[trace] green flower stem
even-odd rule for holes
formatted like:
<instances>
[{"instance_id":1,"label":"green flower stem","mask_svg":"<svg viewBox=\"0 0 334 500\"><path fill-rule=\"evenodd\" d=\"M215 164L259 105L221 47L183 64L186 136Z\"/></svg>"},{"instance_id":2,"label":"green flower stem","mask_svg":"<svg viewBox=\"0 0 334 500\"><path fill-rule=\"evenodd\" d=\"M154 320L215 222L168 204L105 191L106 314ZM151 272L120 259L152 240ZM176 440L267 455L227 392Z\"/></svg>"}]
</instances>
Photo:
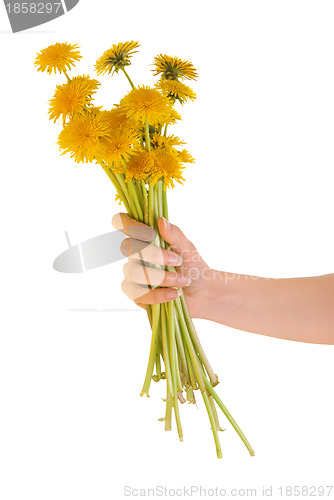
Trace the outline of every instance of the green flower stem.
<instances>
[{"instance_id":1,"label":"green flower stem","mask_svg":"<svg viewBox=\"0 0 334 500\"><path fill-rule=\"evenodd\" d=\"M144 208L145 210L144 203L144 194L142 190L141 181L137 180L138 179L133 179L133 181L137 195L141 208L144 214Z\"/></svg>"},{"instance_id":2,"label":"green flower stem","mask_svg":"<svg viewBox=\"0 0 334 500\"><path fill-rule=\"evenodd\" d=\"M142 397L145 393L149 397L149 389L151 382L152 377L155 363L156 359L156 355L158 343L158 335L160 323L160 304L154 304L152 307L152 332L150 352L148 365L144 382L142 390L140 394Z\"/></svg>"},{"instance_id":3,"label":"green flower stem","mask_svg":"<svg viewBox=\"0 0 334 500\"><path fill-rule=\"evenodd\" d=\"M174 353L175 359L176 368L177 382L177 392L181 392L181 394L183 390L183 386L181 378L180 365L179 360L179 356L177 348L177 345L175 341L175 336L174 338L174 347L175 355Z\"/></svg>"},{"instance_id":4,"label":"green flower stem","mask_svg":"<svg viewBox=\"0 0 334 500\"><path fill-rule=\"evenodd\" d=\"M186 356L184 346L182 340L179 323L178 324L178 319L174 311L175 323L175 334L178 352L179 353L182 370L182 371L187 382L189 385L190 381L189 374L187 364Z\"/></svg>"},{"instance_id":5,"label":"green flower stem","mask_svg":"<svg viewBox=\"0 0 334 500\"><path fill-rule=\"evenodd\" d=\"M193 343L196 349L201 361L205 368L208 374L213 387L218 384L218 376L214 373L202 347L199 340L195 329L187 306L184 297L183 293L178 299L176 299L182 308L187 326Z\"/></svg>"},{"instance_id":6,"label":"green flower stem","mask_svg":"<svg viewBox=\"0 0 334 500\"><path fill-rule=\"evenodd\" d=\"M168 125L166 123L164 130L164 135L166 138L167 134L167 129Z\"/></svg>"},{"instance_id":7,"label":"green flower stem","mask_svg":"<svg viewBox=\"0 0 334 500\"><path fill-rule=\"evenodd\" d=\"M211 394L208 397L209 402L211 406L213 414L215 419L216 427L218 431L223 431L223 430L220 426L218 415L215 404L215 402Z\"/></svg>"},{"instance_id":8,"label":"green flower stem","mask_svg":"<svg viewBox=\"0 0 334 500\"><path fill-rule=\"evenodd\" d=\"M182 391L187 389L189 387L189 383L186 379L183 372L181 359L180 356L177 345L177 342L176 345L176 351L177 361L179 373L180 386L178 387L178 391Z\"/></svg>"},{"instance_id":9,"label":"green flower stem","mask_svg":"<svg viewBox=\"0 0 334 500\"><path fill-rule=\"evenodd\" d=\"M182 390L182 385L178 363L176 338L175 337L175 320L174 301L166 303L166 308L168 323L167 333L169 338L165 338L166 346L169 340L168 350L169 360L171 375L171 383L173 387L171 394L173 398L173 404L177 428L180 441L183 441L183 434L180 416L179 407L178 392ZM160 179L155 186L155 206L156 224L158 218L163 214L162 193L162 183ZM160 247L165 248L165 243L159 234L159 239ZM167 376L168 370L166 370L166 378Z\"/></svg>"},{"instance_id":10,"label":"green flower stem","mask_svg":"<svg viewBox=\"0 0 334 500\"><path fill-rule=\"evenodd\" d=\"M196 401L195 400L193 389L192 387L188 387L186 391L187 401L192 404L195 404Z\"/></svg>"},{"instance_id":11,"label":"green flower stem","mask_svg":"<svg viewBox=\"0 0 334 500\"><path fill-rule=\"evenodd\" d=\"M143 214L139 199L138 198L138 193L133 179L123 183L126 185L129 194L129 198L135 206L135 208L137 215L136 219L140 221L143 221ZM122 162L124 166L125 172L127 171L127 166L125 161L123 157ZM125 178L123 179L124 174L120 174L120 178L121 177L124 182Z\"/></svg>"},{"instance_id":12,"label":"green flower stem","mask_svg":"<svg viewBox=\"0 0 334 500\"><path fill-rule=\"evenodd\" d=\"M163 361L163 354L162 344L161 333L161 322L158 334L158 342L157 353L155 361L156 373L159 380L162 378L161 363L161 356ZM160 312L160 317L161 315L161 310ZM161 304L160 307L161 309Z\"/></svg>"},{"instance_id":13,"label":"green flower stem","mask_svg":"<svg viewBox=\"0 0 334 500\"><path fill-rule=\"evenodd\" d=\"M156 194L155 186L150 184L149 188L148 201L148 218L149 226L153 227L157 232L156 235L155 240L151 243L157 247L161 247L160 242L160 236L157 230L156 217L157 213ZM163 267L161 266L156 265L152 267L155 267L160 269Z\"/></svg>"},{"instance_id":14,"label":"green flower stem","mask_svg":"<svg viewBox=\"0 0 334 500\"><path fill-rule=\"evenodd\" d=\"M177 428L179 439L182 443L183 439L183 433L180 416L179 405L178 394L176 385L175 383L174 391L175 389L174 402L173 400L174 411Z\"/></svg>"},{"instance_id":15,"label":"green flower stem","mask_svg":"<svg viewBox=\"0 0 334 500\"><path fill-rule=\"evenodd\" d=\"M163 217L167 219L168 221L168 209L167 198L167 194L164 188L164 181L162 181L163 188L162 193L162 199L163 211L162 213Z\"/></svg>"},{"instance_id":16,"label":"green flower stem","mask_svg":"<svg viewBox=\"0 0 334 500\"><path fill-rule=\"evenodd\" d=\"M155 363L156 367L156 374L159 381L161 378L161 366L160 353L159 351L156 355L156 359Z\"/></svg>"},{"instance_id":17,"label":"green flower stem","mask_svg":"<svg viewBox=\"0 0 334 500\"><path fill-rule=\"evenodd\" d=\"M216 447L216 451L217 455L218 458L222 458L222 454L221 447L219 439L215 421L211 406L209 402L207 393L203 391L202 396L205 404L209 417Z\"/></svg>"},{"instance_id":18,"label":"green flower stem","mask_svg":"<svg viewBox=\"0 0 334 500\"><path fill-rule=\"evenodd\" d=\"M145 145L146 151L150 152L151 150L151 146L149 130L149 125L147 119L145 122Z\"/></svg>"},{"instance_id":19,"label":"green flower stem","mask_svg":"<svg viewBox=\"0 0 334 500\"><path fill-rule=\"evenodd\" d=\"M173 402L174 410L178 433L180 441L183 441L183 435L180 417L178 399L178 372L176 352L175 335L174 312L174 306L173 301L169 301L171 302L166 303L166 310L168 313L168 325L169 349L172 380L173 390Z\"/></svg>"},{"instance_id":20,"label":"green flower stem","mask_svg":"<svg viewBox=\"0 0 334 500\"><path fill-rule=\"evenodd\" d=\"M163 192L162 180L158 180L157 183L157 194L158 212L158 216L160 219L161 215L162 217L164 212L163 207L163 195L162 190Z\"/></svg>"},{"instance_id":21,"label":"green flower stem","mask_svg":"<svg viewBox=\"0 0 334 500\"><path fill-rule=\"evenodd\" d=\"M184 345L185 355L186 355L187 365L189 373L189 378L191 386L194 390L197 390L199 387L197 383L191 360L190 355L188 349L186 345Z\"/></svg>"},{"instance_id":22,"label":"green flower stem","mask_svg":"<svg viewBox=\"0 0 334 500\"><path fill-rule=\"evenodd\" d=\"M132 81L129 76L124 67L121 68L127 79L130 84L131 88L134 89L135 87Z\"/></svg>"},{"instance_id":23,"label":"green flower stem","mask_svg":"<svg viewBox=\"0 0 334 500\"><path fill-rule=\"evenodd\" d=\"M163 356L163 352L162 339L162 331L160 327L159 332L159 346L158 344L159 351L161 355L162 356Z\"/></svg>"},{"instance_id":24,"label":"green flower stem","mask_svg":"<svg viewBox=\"0 0 334 500\"><path fill-rule=\"evenodd\" d=\"M202 369L200 361L198 356L196 352L185 321L181 305L177 298L175 302L177 312L179 317L181 332L187 346L192 363L195 373L197 381L200 387L201 392L205 392L205 387L202 375Z\"/></svg>"},{"instance_id":25,"label":"green flower stem","mask_svg":"<svg viewBox=\"0 0 334 500\"><path fill-rule=\"evenodd\" d=\"M149 199L148 201L149 205L148 210L149 208L148 215L148 221L150 226L154 228L155 228L154 213L154 189L153 185L149 185Z\"/></svg>"},{"instance_id":26,"label":"green flower stem","mask_svg":"<svg viewBox=\"0 0 334 500\"><path fill-rule=\"evenodd\" d=\"M167 392L170 393L171 397L174 398L173 384L172 377L171 366L169 354L168 337L168 331L167 320L166 315L165 304L162 304L161 309L162 313L161 314L162 336L163 353L163 357L165 366L166 377L167 387Z\"/></svg>"},{"instance_id":27,"label":"green flower stem","mask_svg":"<svg viewBox=\"0 0 334 500\"><path fill-rule=\"evenodd\" d=\"M156 183L153 187L154 191L154 218L155 228L158 229L158 221L159 215L158 192L158 187ZM158 232L157 237L159 240L159 246L162 248L164 248L164 239L163 241L159 234Z\"/></svg>"},{"instance_id":28,"label":"green flower stem","mask_svg":"<svg viewBox=\"0 0 334 500\"><path fill-rule=\"evenodd\" d=\"M165 374L162 373L161 366L161 356L163 361L163 351L161 335L161 324L159 330L158 335L158 341L156 357L155 363L156 369L156 376L152 378L157 381L161 379L165 378ZM161 312L160 310L160 314L161 316Z\"/></svg>"},{"instance_id":29,"label":"green flower stem","mask_svg":"<svg viewBox=\"0 0 334 500\"><path fill-rule=\"evenodd\" d=\"M130 206L126 197L115 175L112 171L111 169L103 167L103 165L102 164L103 169L108 176L111 181L116 189L117 193L118 194L126 209L130 216L132 215L131 211Z\"/></svg>"},{"instance_id":30,"label":"green flower stem","mask_svg":"<svg viewBox=\"0 0 334 500\"><path fill-rule=\"evenodd\" d=\"M148 195L145 183L142 179L141 182L141 187L143 195L144 205L144 223L147 224L148 224L148 218L149 220L148 211L149 211L148 206Z\"/></svg>"},{"instance_id":31,"label":"green flower stem","mask_svg":"<svg viewBox=\"0 0 334 500\"><path fill-rule=\"evenodd\" d=\"M243 433L238 425L221 400L212 386L205 376L204 371L203 372L203 377L206 388L212 396L225 415L241 439L243 441L251 456L254 456L255 454L250 444Z\"/></svg>"},{"instance_id":32,"label":"green flower stem","mask_svg":"<svg viewBox=\"0 0 334 500\"><path fill-rule=\"evenodd\" d=\"M170 431L172 430L171 419L172 415L172 411L173 403L172 398L168 391L167 392L166 406L165 419L165 431Z\"/></svg>"},{"instance_id":33,"label":"green flower stem","mask_svg":"<svg viewBox=\"0 0 334 500\"><path fill-rule=\"evenodd\" d=\"M138 220L143 221L143 214L142 210L138 197L137 192L134 185L132 180L128 181L130 182L127 182L130 197L133 199L136 209L138 216Z\"/></svg>"},{"instance_id":34,"label":"green flower stem","mask_svg":"<svg viewBox=\"0 0 334 500\"><path fill-rule=\"evenodd\" d=\"M149 192L147 193L146 187L144 183L142 184L142 188L143 192L145 189L145 205L146 209L144 211L144 222L150 226L154 228L155 228L155 224L154 201L155 194L154 190L154 186L150 185L149 186ZM157 244L158 242L158 235L154 240L153 244ZM148 313L149 313L149 309L153 306L148 305L147 308ZM150 286L149 284L149 288L153 288Z\"/></svg>"},{"instance_id":35,"label":"green flower stem","mask_svg":"<svg viewBox=\"0 0 334 500\"><path fill-rule=\"evenodd\" d=\"M128 190L123 178L122 179L122 174L115 174L116 177L125 195L130 206L131 212L131 216L137 220L139 219L138 213L137 212L136 207L132 198L129 194Z\"/></svg>"},{"instance_id":36,"label":"green flower stem","mask_svg":"<svg viewBox=\"0 0 334 500\"><path fill-rule=\"evenodd\" d=\"M63 70L63 72L65 75L68 81L71 81L71 79L68 75L66 70Z\"/></svg>"},{"instance_id":37,"label":"green flower stem","mask_svg":"<svg viewBox=\"0 0 334 500\"><path fill-rule=\"evenodd\" d=\"M177 374L174 373L174 364L175 352L174 348L175 338L175 327L173 319L174 314L173 313L173 303L168 301L165 305L167 321L168 329L168 338L169 342L168 346L169 350L171 367L173 378L176 378L173 376Z\"/></svg>"}]
</instances>

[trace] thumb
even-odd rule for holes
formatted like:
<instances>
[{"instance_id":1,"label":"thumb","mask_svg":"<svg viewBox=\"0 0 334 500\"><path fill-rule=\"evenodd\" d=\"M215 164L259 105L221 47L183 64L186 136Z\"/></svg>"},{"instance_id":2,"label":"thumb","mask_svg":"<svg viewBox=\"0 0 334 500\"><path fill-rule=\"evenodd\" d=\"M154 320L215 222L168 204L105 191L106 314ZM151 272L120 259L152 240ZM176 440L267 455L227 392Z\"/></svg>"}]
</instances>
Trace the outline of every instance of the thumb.
<instances>
[{"instance_id":1,"label":"thumb","mask_svg":"<svg viewBox=\"0 0 334 500\"><path fill-rule=\"evenodd\" d=\"M171 249L182 256L184 252L185 253L191 252L195 250L194 245L189 241L181 230L177 226L172 224L163 217L159 217L158 224L159 232L162 237L171 247Z\"/></svg>"}]
</instances>

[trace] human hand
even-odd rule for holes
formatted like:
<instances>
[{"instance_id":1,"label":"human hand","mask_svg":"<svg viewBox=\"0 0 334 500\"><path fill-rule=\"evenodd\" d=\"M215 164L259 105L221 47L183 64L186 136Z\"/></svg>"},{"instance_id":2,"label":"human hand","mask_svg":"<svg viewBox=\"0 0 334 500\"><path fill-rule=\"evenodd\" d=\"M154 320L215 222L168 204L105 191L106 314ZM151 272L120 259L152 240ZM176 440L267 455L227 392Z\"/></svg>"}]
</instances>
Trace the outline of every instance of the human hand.
<instances>
[{"instance_id":1,"label":"human hand","mask_svg":"<svg viewBox=\"0 0 334 500\"><path fill-rule=\"evenodd\" d=\"M182 287L191 317L200 317L200 308L206 293L206 286L212 272L210 268L204 261L194 246L177 226L171 224L162 217L158 220L158 227L160 235L170 246L171 250L158 248L151 243L155 237L154 229L131 218L126 214L122 213L114 216L112 222L114 227L129 236L121 243L121 251L129 260L124 266L125 279L122 283L122 291L137 304L143 306L150 304L163 303L176 299L181 293ZM175 268L175 271L166 270L160 267L147 267L144 263L162 266L169 266ZM152 285L152 289L147 287Z\"/></svg>"}]
</instances>

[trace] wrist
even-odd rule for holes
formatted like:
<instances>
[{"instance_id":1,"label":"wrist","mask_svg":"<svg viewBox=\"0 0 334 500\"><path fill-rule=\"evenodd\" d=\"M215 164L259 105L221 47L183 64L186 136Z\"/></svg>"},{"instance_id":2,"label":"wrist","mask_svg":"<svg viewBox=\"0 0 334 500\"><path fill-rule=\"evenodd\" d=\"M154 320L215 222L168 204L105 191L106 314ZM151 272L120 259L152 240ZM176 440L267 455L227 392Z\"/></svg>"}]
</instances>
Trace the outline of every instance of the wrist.
<instances>
[{"instance_id":1,"label":"wrist","mask_svg":"<svg viewBox=\"0 0 334 500\"><path fill-rule=\"evenodd\" d=\"M221 292L218 292L217 288L218 284L217 281L222 279L224 276L218 276L224 274L208 267L203 271L202 276L202 282L196 303L196 307L194 309L194 313L192 317L202 319L210 319L211 310L214 306L214 302L220 299Z\"/></svg>"},{"instance_id":2,"label":"wrist","mask_svg":"<svg viewBox=\"0 0 334 500\"><path fill-rule=\"evenodd\" d=\"M228 319L230 309L234 309L240 300L237 280L235 280L236 275L231 273L210 269L206 276L203 286L203 288L200 299L200 303L196 312L196 318L218 321L223 323Z\"/></svg>"}]
</instances>

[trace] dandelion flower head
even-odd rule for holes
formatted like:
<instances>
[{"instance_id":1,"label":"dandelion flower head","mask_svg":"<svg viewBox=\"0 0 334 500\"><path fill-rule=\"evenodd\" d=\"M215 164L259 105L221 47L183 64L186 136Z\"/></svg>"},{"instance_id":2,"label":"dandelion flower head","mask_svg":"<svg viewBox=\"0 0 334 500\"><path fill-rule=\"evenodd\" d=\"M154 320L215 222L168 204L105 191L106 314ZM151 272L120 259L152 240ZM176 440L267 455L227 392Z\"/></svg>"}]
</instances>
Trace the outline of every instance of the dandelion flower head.
<instances>
[{"instance_id":1,"label":"dandelion flower head","mask_svg":"<svg viewBox=\"0 0 334 500\"><path fill-rule=\"evenodd\" d=\"M141 150L132 155L131 156L127 164L126 179L127 182L133 178L141 180L145 180L149 176L151 172L154 167L155 153L154 151L148 152L145 150Z\"/></svg>"},{"instance_id":2,"label":"dandelion flower head","mask_svg":"<svg viewBox=\"0 0 334 500\"><path fill-rule=\"evenodd\" d=\"M93 108L92 110L81 114L75 114L65 126L59 135L58 142L61 150L63 150L62 154L69 153L71 158L73 158L77 162L91 162L95 159L99 149L101 140L105 139L108 135L108 130L106 125L101 119L101 112L99 108Z\"/></svg>"},{"instance_id":3,"label":"dandelion flower head","mask_svg":"<svg viewBox=\"0 0 334 500\"><path fill-rule=\"evenodd\" d=\"M120 173L124 172L124 164L130 157L131 152L138 146L138 142L137 137L131 130L118 128L108 132L108 136L100 142L100 146L97 155L99 157L110 167L114 169L116 173Z\"/></svg>"},{"instance_id":4,"label":"dandelion flower head","mask_svg":"<svg viewBox=\"0 0 334 500\"><path fill-rule=\"evenodd\" d=\"M100 83L96 80L92 80L87 76L76 76L66 83L62 85L57 85L55 95L50 101L50 107L49 111L50 119L57 120L61 117L63 118L63 122L65 122L66 118L72 116L76 113L82 113L86 111L91 104L93 94L95 93Z\"/></svg>"},{"instance_id":5,"label":"dandelion flower head","mask_svg":"<svg viewBox=\"0 0 334 500\"><path fill-rule=\"evenodd\" d=\"M104 52L102 56L96 61L95 68L98 75L107 73L109 74L112 72L117 72L122 69L131 64L130 58L133 54L138 51L134 50L140 46L138 42L134 41L129 41L131 42L120 43L112 45L112 47Z\"/></svg>"},{"instance_id":6,"label":"dandelion flower head","mask_svg":"<svg viewBox=\"0 0 334 500\"><path fill-rule=\"evenodd\" d=\"M138 124L134 121L129 118L128 117L125 111L118 106L116 106L110 110L106 111L102 111L102 120L105 121L109 129L127 128L129 129L138 130Z\"/></svg>"},{"instance_id":7,"label":"dandelion flower head","mask_svg":"<svg viewBox=\"0 0 334 500\"><path fill-rule=\"evenodd\" d=\"M160 74L162 79L167 80L178 80L179 78L193 80L197 78L198 76L197 72L192 63L184 61L179 58L175 56L170 56L161 54L155 57L154 62L155 69L153 71L155 76Z\"/></svg>"},{"instance_id":8,"label":"dandelion flower head","mask_svg":"<svg viewBox=\"0 0 334 500\"><path fill-rule=\"evenodd\" d=\"M151 175L150 183L155 184L160 178L164 178L164 185L165 189L168 187L174 187L174 179L178 182L182 184L184 180L182 176L182 172L184 168L181 163L176 153L167 149L157 149L156 152L154 166L152 170Z\"/></svg>"},{"instance_id":9,"label":"dandelion flower head","mask_svg":"<svg viewBox=\"0 0 334 500\"><path fill-rule=\"evenodd\" d=\"M196 99L196 95L192 89L188 86L181 82L177 80L165 80L161 79L156 85L156 86L162 93L164 95L173 99L173 100L177 99L182 104L188 100L194 101Z\"/></svg>"},{"instance_id":10,"label":"dandelion flower head","mask_svg":"<svg viewBox=\"0 0 334 500\"><path fill-rule=\"evenodd\" d=\"M165 97L156 89L151 88L147 86L141 86L131 91L121 99L120 104L121 108L125 111L128 117L138 123L143 124L147 121L150 125L155 126L165 123L170 120L172 108L172 104L169 99Z\"/></svg>"},{"instance_id":11,"label":"dandelion flower head","mask_svg":"<svg viewBox=\"0 0 334 500\"><path fill-rule=\"evenodd\" d=\"M71 69L72 64L74 67L75 62L82 58L78 49L78 44L73 45L66 42L64 43L57 43L46 48L41 50L41 52L37 54L34 65L37 66L38 71L47 71L50 75L54 70L55 74L57 71L62 72L67 70L65 69Z\"/></svg>"}]
</instances>

